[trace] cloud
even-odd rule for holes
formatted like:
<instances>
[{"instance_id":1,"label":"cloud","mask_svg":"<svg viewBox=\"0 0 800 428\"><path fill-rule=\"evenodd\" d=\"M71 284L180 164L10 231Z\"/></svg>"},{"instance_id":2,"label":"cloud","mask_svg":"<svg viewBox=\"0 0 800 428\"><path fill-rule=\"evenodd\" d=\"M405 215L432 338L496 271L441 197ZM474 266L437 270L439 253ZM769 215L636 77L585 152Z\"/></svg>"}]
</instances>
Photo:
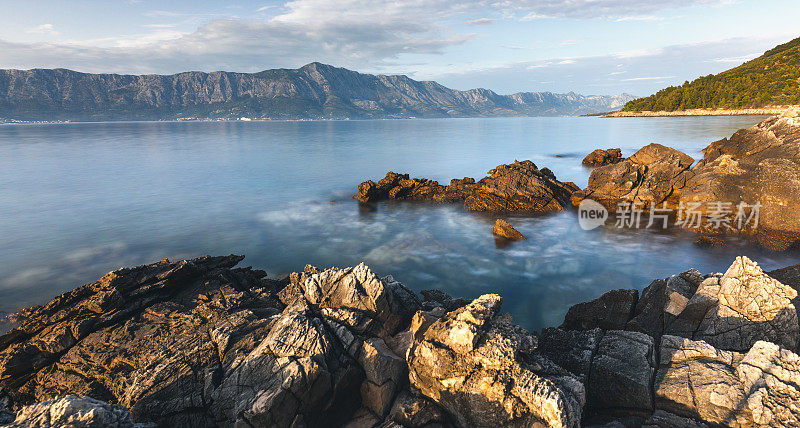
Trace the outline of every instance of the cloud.
<instances>
[{"instance_id":1,"label":"cloud","mask_svg":"<svg viewBox=\"0 0 800 428\"><path fill-rule=\"evenodd\" d=\"M148 33L85 41L63 41L59 43L23 43L0 41L3 51L0 68L67 67L89 72L149 73L170 73L188 70L205 70L259 71L268 68L295 67L313 61L360 69L387 66L405 54L441 54L448 47L469 41L474 35L454 32L439 22L467 9L444 0L398 2L391 0L374 0L368 8L362 0L343 0L335 3L322 0L296 0L286 3L284 12L266 20L214 19L189 34L164 27L152 27ZM175 12L154 10L146 14L153 17L178 16Z\"/></svg>"},{"instance_id":2,"label":"cloud","mask_svg":"<svg viewBox=\"0 0 800 428\"><path fill-rule=\"evenodd\" d=\"M745 37L700 43L669 46L653 50L615 53L596 56L545 59L536 61L520 62L484 67L465 68L459 72L423 76L455 89L467 89L483 86L505 94L521 91L542 91L567 92L572 90L585 94L612 94L626 92L644 96L670 85L680 84L703 75L721 72L749 59L753 52L762 52L785 40L786 35L760 38ZM708 58L731 59L737 58L739 62L709 61Z\"/></svg>"},{"instance_id":3,"label":"cloud","mask_svg":"<svg viewBox=\"0 0 800 428\"><path fill-rule=\"evenodd\" d=\"M548 18L567 18L590 19L597 18L632 19L649 15L660 10L702 5L716 6L734 4L727 0L623 0L516 0L512 2L506 1L498 1L493 4L503 10L506 14L522 20L530 20Z\"/></svg>"},{"instance_id":4,"label":"cloud","mask_svg":"<svg viewBox=\"0 0 800 428\"><path fill-rule=\"evenodd\" d=\"M47 24L42 24L27 30L27 33L34 34L46 34L55 35L59 33L55 29L53 24Z\"/></svg>"},{"instance_id":5,"label":"cloud","mask_svg":"<svg viewBox=\"0 0 800 428\"><path fill-rule=\"evenodd\" d=\"M475 19L466 21L466 24L473 25L488 25L493 23L494 21L493 19L485 18L477 18L479 19Z\"/></svg>"}]
</instances>

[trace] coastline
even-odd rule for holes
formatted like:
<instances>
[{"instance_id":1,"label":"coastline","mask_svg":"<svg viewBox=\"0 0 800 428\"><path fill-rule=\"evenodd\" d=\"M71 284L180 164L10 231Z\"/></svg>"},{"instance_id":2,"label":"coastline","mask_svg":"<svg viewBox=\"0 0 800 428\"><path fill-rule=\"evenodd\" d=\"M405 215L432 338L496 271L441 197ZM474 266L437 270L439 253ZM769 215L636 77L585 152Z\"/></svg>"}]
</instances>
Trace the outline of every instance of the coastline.
<instances>
[{"instance_id":1,"label":"coastline","mask_svg":"<svg viewBox=\"0 0 800 428\"><path fill-rule=\"evenodd\" d=\"M769 116L796 115L800 114L800 106L793 105L787 106L771 106L759 108L731 109L695 109L672 111L618 111L601 116L604 117L673 117L696 116L747 116L751 115L756 116Z\"/></svg>"}]
</instances>

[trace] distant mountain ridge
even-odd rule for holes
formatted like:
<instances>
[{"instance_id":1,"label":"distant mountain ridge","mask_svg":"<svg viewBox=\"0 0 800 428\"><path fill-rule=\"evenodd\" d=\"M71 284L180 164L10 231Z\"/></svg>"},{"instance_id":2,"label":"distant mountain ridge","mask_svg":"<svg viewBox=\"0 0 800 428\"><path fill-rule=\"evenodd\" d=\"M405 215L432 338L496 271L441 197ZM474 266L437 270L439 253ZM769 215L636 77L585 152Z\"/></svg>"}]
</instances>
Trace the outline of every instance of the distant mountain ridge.
<instances>
[{"instance_id":1,"label":"distant mountain ridge","mask_svg":"<svg viewBox=\"0 0 800 428\"><path fill-rule=\"evenodd\" d=\"M628 94L609 96L583 96L575 93L527 92L502 96L488 89L454 90L432 81L417 81L403 75L370 75L315 62L297 69L275 69L254 73L216 72L187 72L170 75L130 75L82 73L64 69L0 70L0 118L24 120L143 120L202 118L338 119L349 118L467 117L531 116L552 116L588 114L618 109L634 97Z\"/></svg>"},{"instance_id":2,"label":"distant mountain ridge","mask_svg":"<svg viewBox=\"0 0 800 428\"><path fill-rule=\"evenodd\" d=\"M655 94L628 102L622 110L630 112L663 111L670 112L697 109L754 109L771 106L793 106L800 105L800 37L767 51L761 56L731 69L715 75L704 76L680 86L673 86L660 90Z\"/></svg>"}]
</instances>

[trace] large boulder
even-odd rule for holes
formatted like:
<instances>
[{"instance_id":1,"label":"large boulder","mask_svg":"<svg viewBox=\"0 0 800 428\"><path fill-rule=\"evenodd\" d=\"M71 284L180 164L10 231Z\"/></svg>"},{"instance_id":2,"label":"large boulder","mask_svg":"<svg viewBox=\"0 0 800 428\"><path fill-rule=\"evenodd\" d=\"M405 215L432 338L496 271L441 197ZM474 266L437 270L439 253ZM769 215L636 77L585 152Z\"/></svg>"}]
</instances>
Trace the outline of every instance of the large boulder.
<instances>
[{"instance_id":1,"label":"large boulder","mask_svg":"<svg viewBox=\"0 0 800 428\"><path fill-rule=\"evenodd\" d=\"M655 343L653 338L645 334L637 332L616 330L606 332L600 341L592 361L587 390L587 401L593 410L603 412L621 412L627 414L649 415L654 410L650 390L656 365L655 356Z\"/></svg>"},{"instance_id":2,"label":"large boulder","mask_svg":"<svg viewBox=\"0 0 800 428\"><path fill-rule=\"evenodd\" d=\"M438 202L463 202L466 209L474 211L501 212L550 213L564 210L568 207L571 193L579 189L573 183L561 183L548 168L539 169L532 161L526 160L498 166L488 172L488 176L477 181L471 178L455 179L448 185L441 185L437 182L425 179L410 179L408 174L398 174L390 172L382 179L376 183L370 180L359 184L356 198L363 203L380 201L385 199L408 200L420 200Z\"/></svg>"},{"instance_id":3,"label":"large boulder","mask_svg":"<svg viewBox=\"0 0 800 428\"><path fill-rule=\"evenodd\" d=\"M447 410L463 426L529 426L542 423L552 427L577 427L581 419L581 410L585 401L584 387L575 377L543 357L532 352L535 345L535 338L511 322L510 317L499 315L502 299L496 295L483 295L464 307L448 313L420 332L408 353L409 377L412 386Z\"/></svg>"},{"instance_id":4,"label":"large boulder","mask_svg":"<svg viewBox=\"0 0 800 428\"><path fill-rule=\"evenodd\" d=\"M717 349L703 341L697 341L666 335L661 340L660 360L655 386L656 408L691 418L698 418L713 424L729 426L797 426L800 422L800 409L797 405L800 400L800 356L775 344L762 341L756 342L745 354Z\"/></svg>"},{"instance_id":5,"label":"large boulder","mask_svg":"<svg viewBox=\"0 0 800 428\"><path fill-rule=\"evenodd\" d=\"M569 308L561 328L571 330L586 330L596 328L607 330L622 330L634 314L638 298L638 290L611 290L594 300L577 304Z\"/></svg>"}]
</instances>

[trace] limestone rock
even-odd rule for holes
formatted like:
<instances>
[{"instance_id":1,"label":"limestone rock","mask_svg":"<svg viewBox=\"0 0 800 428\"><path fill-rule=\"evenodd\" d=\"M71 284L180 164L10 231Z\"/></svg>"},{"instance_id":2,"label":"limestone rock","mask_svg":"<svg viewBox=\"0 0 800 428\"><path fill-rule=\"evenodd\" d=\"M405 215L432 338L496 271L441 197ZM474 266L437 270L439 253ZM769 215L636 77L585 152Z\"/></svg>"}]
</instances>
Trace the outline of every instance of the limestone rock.
<instances>
[{"instance_id":1,"label":"limestone rock","mask_svg":"<svg viewBox=\"0 0 800 428\"><path fill-rule=\"evenodd\" d=\"M714 286L708 286L698 298L694 300L693 305L709 306L693 337L696 340L703 340L718 348L743 352L748 350L756 342L760 340L770 341L788 349L797 349L800 338L796 308L792 302L797 296L796 291L765 274L755 263L745 257L738 257L729 269L720 279L717 294L713 294Z\"/></svg>"},{"instance_id":2,"label":"limestone rock","mask_svg":"<svg viewBox=\"0 0 800 428\"><path fill-rule=\"evenodd\" d=\"M463 426L491 426L498 425L527 426L537 423L544 423L550 426L578 426L584 401L584 387L577 379L545 358L530 353L535 345L535 339L522 329L512 324L509 317L498 315L503 300L498 295L483 295L464 307L451 312L431 324L409 352L409 378L412 386L447 410Z\"/></svg>"},{"instance_id":3,"label":"limestone rock","mask_svg":"<svg viewBox=\"0 0 800 428\"><path fill-rule=\"evenodd\" d=\"M621 149L617 148L611 148L606 150L601 149L597 149L592 152L583 159L582 165L587 166L594 167L617 163L623 161Z\"/></svg>"},{"instance_id":4,"label":"limestone rock","mask_svg":"<svg viewBox=\"0 0 800 428\"><path fill-rule=\"evenodd\" d=\"M644 289L635 309L634 316L627 324L626 329L643 332L653 337L658 337L664 332L665 326L671 323L684 309L696 290L703 278L699 272L693 269L665 279L657 279Z\"/></svg>"},{"instance_id":5,"label":"limestone rock","mask_svg":"<svg viewBox=\"0 0 800 428\"><path fill-rule=\"evenodd\" d=\"M74 395L68 395L64 397L22 407L16 414L16 419L7 426L12 427L31 427L104 428L134 428L130 414L124 406L107 403L87 397L78 397Z\"/></svg>"},{"instance_id":6,"label":"limestone rock","mask_svg":"<svg viewBox=\"0 0 800 428\"><path fill-rule=\"evenodd\" d=\"M729 426L797 426L800 422L800 386L800 356L773 343L757 341L746 354L719 350L706 343L667 335L662 338L660 363L655 384L656 407L674 414Z\"/></svg>"},{"instance_id":7,"label":"limestone rock","mask_svg":"<svg viewBox=\"0 0 800 428\"><path fill-rule=\"evenodd\" d=\"M524 235L511 226L508 222L502 219L497 219L493 227L493 234L497 237L509 240L522 240L527 239Z\"/></svg>"}]
</instances>

